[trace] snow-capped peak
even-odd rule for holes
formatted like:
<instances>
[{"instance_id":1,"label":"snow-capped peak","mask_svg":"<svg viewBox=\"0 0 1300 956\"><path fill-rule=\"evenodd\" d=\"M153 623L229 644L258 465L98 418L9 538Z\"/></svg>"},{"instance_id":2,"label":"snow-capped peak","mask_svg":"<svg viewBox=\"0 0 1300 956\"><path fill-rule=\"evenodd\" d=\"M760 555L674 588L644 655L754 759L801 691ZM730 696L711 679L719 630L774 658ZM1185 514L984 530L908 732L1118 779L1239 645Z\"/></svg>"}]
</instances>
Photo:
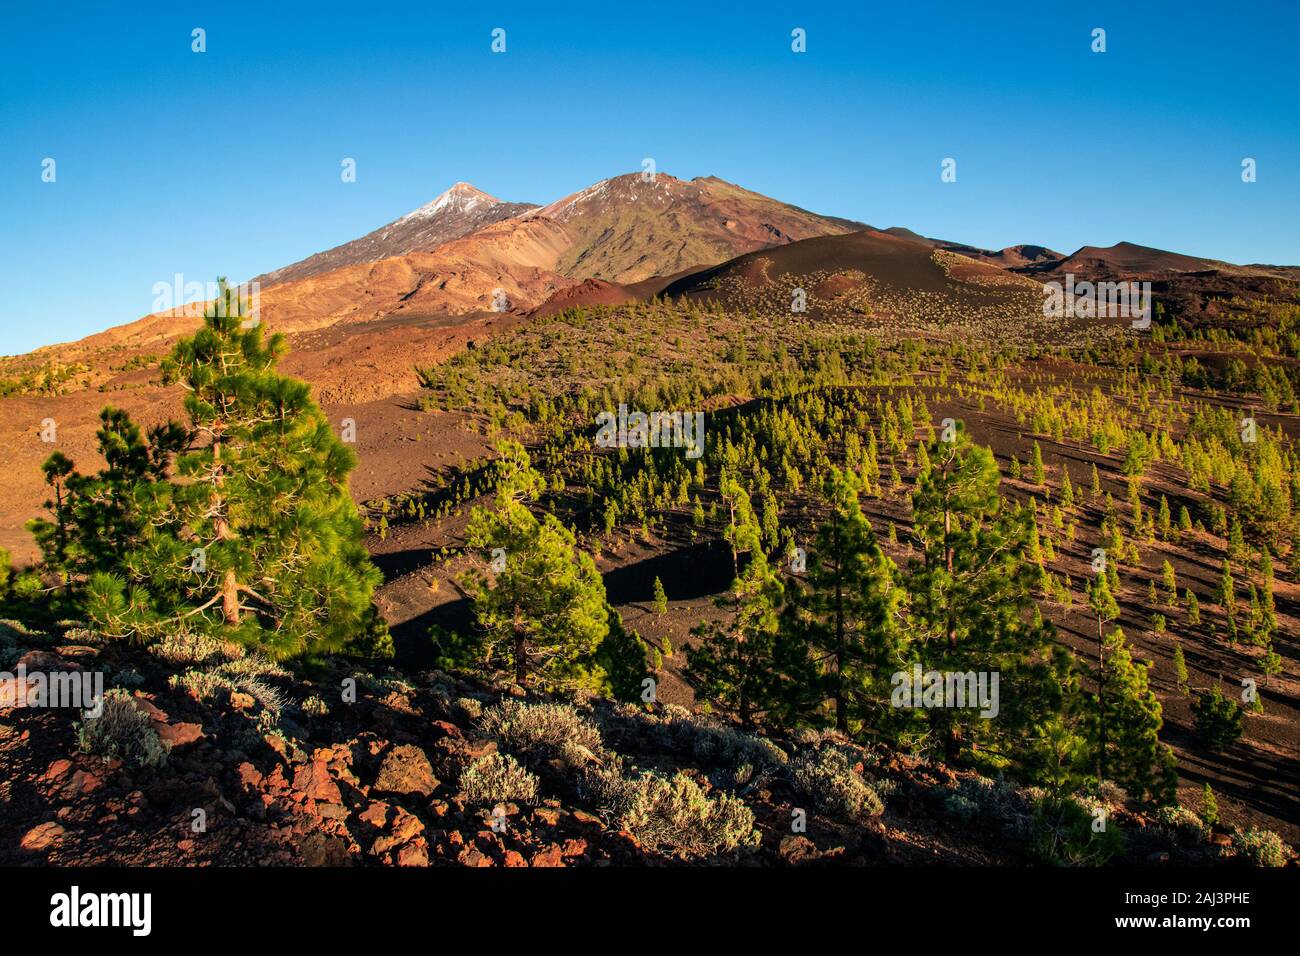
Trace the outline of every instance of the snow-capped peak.
<instances>
[{"instance_id":1,"label":"snow-capped peak","mask_svg":"<svg viewBox=\"0 0 1300 956\"><path fill-rule=\"evenodd\" d=\"M429 203L417 209L397 221L404 222L419 218L428 218L446 213L469 213L480 207L499 205L501 201L466 182L457 182Z\"/></svg>"}]
</instances>

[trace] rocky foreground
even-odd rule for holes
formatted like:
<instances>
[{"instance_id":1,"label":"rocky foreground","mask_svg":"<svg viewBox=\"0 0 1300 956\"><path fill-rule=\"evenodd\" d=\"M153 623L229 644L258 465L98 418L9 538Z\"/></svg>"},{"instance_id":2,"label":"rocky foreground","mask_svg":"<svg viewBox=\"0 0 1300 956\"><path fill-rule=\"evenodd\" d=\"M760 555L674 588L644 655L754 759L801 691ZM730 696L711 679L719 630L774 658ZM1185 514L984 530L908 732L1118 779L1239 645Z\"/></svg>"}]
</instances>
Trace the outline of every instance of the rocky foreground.
<instances>
[{"instance_id":1,"label":"rocky foreground","mask_svg":"<svg viewBox=\"0 0 1300 956\"><path fill-rule=\"evenodd\" d=\"M0 863L11 865L442 865L527 867L636 865L969 864L1161 864L1296 865L1294 853L1271 833L1211 827L1186 810L1137 813L1111 791L1044 804L1045 793L819 733L769 740L671 705L626 706L594 698L568 702L462 681L441 673L368 672L339 661L304 678L231 645L198 636L173 637L150 647L101 641L73 625L38 631L5 621L0 624L0 669L9 673L103 672L107 690L102 717L88 720L76 709L17 707L13 680L0 700ZM1100 834L1091 826L1101 809L1108 824Z\"/></svg>"}]
</instances>

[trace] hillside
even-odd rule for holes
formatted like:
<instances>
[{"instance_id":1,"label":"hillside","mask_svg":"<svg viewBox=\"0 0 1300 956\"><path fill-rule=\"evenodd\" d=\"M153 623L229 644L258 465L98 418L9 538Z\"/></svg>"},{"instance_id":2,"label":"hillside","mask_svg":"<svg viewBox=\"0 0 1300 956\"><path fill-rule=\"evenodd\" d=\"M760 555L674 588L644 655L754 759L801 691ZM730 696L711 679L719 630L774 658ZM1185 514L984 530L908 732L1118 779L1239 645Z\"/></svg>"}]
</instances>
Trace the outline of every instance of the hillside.
<instances>
[{"instance_id":1,"label":"hillside","mask_svg":"<svg viewBox=\"0 0 1300 956\"><path fill-rule=\"evenodd\" d=\"M524 868L691 865L1005 865L1055 861L1041 849L1032 792L965 771L848 741L832 733L769 738L671 706L627 707L596 699L572 704L535 694L525 696L433 671L418 674L339 667L306 681L254 656L234 656L233 646L175 639L149 652L101 643L86 632L41 633L0 622L0 648L17 653L32 668L104 669L119 687L114 705L139 714L139 734L165 755L155 766L79 753L73 722L54 710L20 709L1 725L0 866L459 866ZM1103 802L1127 834L1126 862L1201 865L1249 860L1229 828L1206 830L1192 818L1151 818ZM621 765L649 768L693 797L688 807L650 803L635 811L608 786ZM485 798L482 777L508 766L512 798ZM346 676L359 681L357 702L339 704L329 690ZM807 831L791 833L790 807L807 807Z\"/></svg>"},{"instance_id":2,"label":"hillside","mask_svg":"<svg viewBox=\"0 0 1300 956\"><path fill-rule=\"evenodd\" d=\"M715 302L731 310L790 311L816 320L864 322L870 327L923 334L955 335L959 329L977 332L982 338L1023 337L1026 328L1059 338L1071 330L1044 326L1040 284L990 264L936 248L929 243L870 229L843 235L813 238L753 253L677 278L662 289L662 296L696 302Z\"/></svg>"},{"instance_id":3,"label":"hillside","mask_svg":"<svg viewBox=\"0 0 1300 956\"><path fill-rule=\"evenodd\" d=\"M363 236L256 278L263 288L308 277L347 266L375 262L416 252L428 252L447 242L501 220L510 218L535 208L535 204L502 201L465 182L458 182L427 204Z\"/></svg>"}]
</instances>

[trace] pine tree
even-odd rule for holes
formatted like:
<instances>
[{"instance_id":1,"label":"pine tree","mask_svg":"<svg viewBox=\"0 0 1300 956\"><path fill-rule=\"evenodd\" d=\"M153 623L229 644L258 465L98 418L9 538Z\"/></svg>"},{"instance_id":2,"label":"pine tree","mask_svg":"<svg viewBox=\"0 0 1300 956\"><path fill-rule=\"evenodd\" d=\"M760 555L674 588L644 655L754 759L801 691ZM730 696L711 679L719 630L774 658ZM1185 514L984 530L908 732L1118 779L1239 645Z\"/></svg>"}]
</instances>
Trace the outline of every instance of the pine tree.
<instances>
[{"instance_id":1,"label":"pine tree","mask_svg":"<svg viewBox=\"0 0 1300 956\"><path fill-rule=\"evenodd\" d=\"M1096 464L1092 463L1090 466L1090 495L1094 500L1100 496L1102 491L1099 474Z\"/></svg>"},{"instance_id":2,"label":"pine tree","mask_svg":"<svg viewBox=\"0 0 1300 956\"><path fill-rule=\"evenodd\" d=\"M1260 616L1259 627L1262 643L1270 643L1277 627L1276 602L1274 591L1275 579L1273 560L1268 548L1264 548L1260 555L1260 569L1262 581L1260 591Z\"/></svg>"},{"instance_id":3,"label":"pine tree","mask_svg":"<svg viewBox=\"0 0 1300 956\"><path fill-rule=\"evenodd\" d=\"M1117 628L1105 639L1104 671L1101 676L1098 745L1100 767L1135 800L1162 804L1172 802L1176 788L1175 760L1169 748L1160 742L1158 733L1162 725L1162 710L1154 692L1149 689L1148 666L1133 661L1121 629Z\"/></svg>"},{"instance_id":4,"label":"pine tree","mask_svg":"<svg viewBox=\"0 0 1300 956\"><path fill-rule=\"evenodd\" d=\"M1192 705L1195 729L1205 747L1212 752L1224 750L1241 736L1243 715L1240 707L1233 700L1224 697L1217 683L1209 692L1199 693Z\"/></svg>"},{"instance_id":5,"label":"pine tree","mask_svg":"<svg viewBox=\"0 0 1300 956\"><path fill-rule=\"evenodd\" d=\"M1167 540L1170 534L1172 522L1170 508L1166 497L1162 495L1160 501L1156 525L1162 540Z\"/></svg>"},{"instance_id":6,"label":"pine tree","mask_svg":"<svg viewBox=\"0 0 1300 956\"><path fill-rule=\"evenodd\" d=\"M668 605L666 593L660 577L656 576L654 580L653 589L653 608L656 614L661 615L665 614L668 609Z\"/></svg>"},{"instance_id":7,"label":"pine tree","mask_svg":"<svg viewBox=\"0 0 1300 956\"><path fill-rule=\"evenodd\" d=\"M1239 560L1245 556L1245 542L1241 522L1234 517L1231 522L1228 535L1228 556L1234 560Z\"/></svg>"},{"instance_id":8,"label":"pine tree","mask_svg":"<svg viewBox=\"0 0 1300 956\"><path fill-rule=\"evenodd\" d=\"M1187 606L1187 617L1189 625L1199 625L1201 621L1198 598L1195 593L1189 588L1185 590L1185 599Z\"/></svg>"},{"instance_id":9,"label":"pine tree","mask_svg":"<svg viewBox=\"0 0 1300 956\"><path fill-rule=\"evenodd\" d=\"M1226 558L1223 563L1222 574L1216 592L1216 602L1224 608L1226 614L1230 620L1234 618L1236 610L1235 583L1229 562Z\"/></svg>"},{"instance_id":10,"label":"pine tree","mask_svg":"<svg viewBox=\"0 0 1300 956\"><path fill-rule=\"evenodd\" d=\"M990 747L1014 760L1029 760L1027 740L1038 737L1043 726L1061 707L1066 656L1053 650L1053 631L1038 612L1033 597L1041 570L1026 558L1031 539L1031 513L1025 509L1003 509L999 493L1000 475L990 449L972 443L960 423L952 441L939 441L930 446L931 472L918 482L912 498L915 531L922 548L921 558L913 561L906 581L909 597L912 658L926 670L1000 673L1002 710L997 721L981 719L976 709L929 708L925 715L950 760L975 747Z\"/></svg>"},{"instance_id":11,"label":"pine tree","mask_svg":"<svg viewBox=\"0 0 1300 956\"><path fill-rule=\"evenodd\" d=\"M799 657L799 650L778 639L779 611L784 592L783 585L761 551L757 551L733 583L729 596L719 603L735 612L730 622L709 621L694 629L701 642L687 651L686 679L699 699L752 728L762 721L780 726L794 722L790 700L800 700L815 679L809 660Z\"/></svg>"},{"instance_id":12,"label":"pine tree","mask_svg":"<svg viewBox=\"0 0 1300 956\"><path fill-rule=\"evenodd\" d=\"M78 559L91 575L87 585L87 613L105 633L152 635L174 627L215 628L274 657L312 656L346 650L369 654L391 652L391 643L370 599L381 578L362 545L363 524L346 486L355 458L311 399L306 383L278 374L274 368L286 345L280 334L263 341L260 324L247 322L240 295L223 284L197 335L179 342L163 365L164 380L183 386L189 427L170 424L150 430L147 441L124 414L106 409L100 439L109 467L82 487L100 514L93 528L82 524ZM173 454L175 477L166 474Z\"/></svg>"},{"instance_id":13,"label":"pine tree","mask_svg":"<svg viewBox=\"0 0 1300 956\"><path fill-rule=\"evenodd\" d=\"M1108 751L1104 715L1106 707L1105 695L1106 687L1104 677L1106 673L1105 660L1105 641L1104 628L1106 623L1119 617L1120 609L1112 594L1106 574L1097 574L1088 588L1088 604L1097 619L1098 628L1096 672L1098 687L1097 697L1098 705L1098 735L1099 743L1096 749L1097 778L1104 781L1106 770L1105 762Z\"/></svg>"},{"instance_id":14,"label":"pine tree","mask_svg":"<svg viewBox=\"0 0 1300 956\"><path fill-rule=\"evenodd\" d=\"M54 516L54 522L37 518L27 524L42 551L46 569L62 573L78 585L95 572L117 573L123 556L142 546L153 500L166 492L166 478L175 455L187 446L191 437L180 425L171 422L150 429L147 439L126 412L110 407L102 409L96 444L107 465L96 474L82 476L64 454L56 451L42 467L54 497L44 503Z\"/></svg>"},{"instance_id":15,"label":"pine tree","mask_svg":"<svg viewBox=\"0 0 1300 956\"><path fill-rule=\"evenodd\" d=\"M596 661L597 652L610 630L610 620L603 582L591 556L577 549L573 533L550 513L539 520L524 503L539 493L542 482L521 445L504 441L499 447L500 457L495 461L496 493L495 508L476 506L471 513L467 531L467 549L493 555L499 562L491 575L480 569L467 573L464 584L472 600L477 632L467 647L443 649L449 664L464 666L471 661L489 669L501 669L512 674L516 685L527 686L531 675L539 677L545 687L581 687L594 690L603 689L606 679Z\"/></svg>"},{"instance_id":16,"label":"pine tree","mask_svg":"<svg viewBox=\"0 0 1300 956\"><path fill-rule=\"evenodd\" d=\"M1212 828L1219 823L1219 809L1216 797L1211 786L1208 781L1204 784L1203 793L1201 819L1206 827Z\"/></svg>"},{"instance_id":17,"label":"pine tree","mask_svg":"<svg viewBox=\"0 0 1300 956\"><path fill-rule=\"evenodd\" d=\"M1030 461L1030 465L1033 482L1036 486L1042 486L1045 482L1045 468L1041 448L1037 440L1035 440L1032 447Z\"/></svg>"},{"instance_id":18,"label":"pine tree","mask_svg":"<svg viewBox=\"0 0 1300 956\"><path fill-rule=\"evenodd\" d=\"M656 669L662 665L662 651L649 645L635 629L630 630L626 628L620 614L612 606L606 605L608 631L594 654L593 684L617 700L629 703L641 702L646 680L650 673L646 659L653 657Z\"/></svg>"},{"instance_id":19,"label":"pine tree","mask_svg":"<svg viewBox=\"0 0 1300 956\"><path fill-rule=\"evenodd\" d=\"M761 550L761 531L753 510L750 495L729 471L724 471L720 481L720 494L728 510L727 526L724 530L724 537L731 549L734 576L740 577L740 559L742 555Z\"/></svg>"},{"instance_id":20,"label":"pine tree","mask_svg":"<svg viewBox=\"0 0 1300 956\"><path fill-rule=\"evenodd\" d=\"M829 702L834 727L842 732L857 732L862 726L883 727L888 710L891 675L905 665L900 625L903 590L895 581L895 564L883 553L859 505L857 484L853 476L833 468L824 488L831 512L819 529L808 557L806 580L787 589L788 603L782 615L781 641L803 647L819 671L818 678L799 710L816 720L816 712Z\"/></svg>"},{"instance_id":21,"label":"pine tree","mask_svg":"<svg viewBox=\"0 0 1300 956\"><path fill-rule=\"evenodd\" d=\"M1176 684L1182 694L1188 693L1189 674L1181 644L1176 644L1173 655L1173 665Z\"/></svg>"},{"instance_id":22,"label":"pine tree","mask_svg":"<svg viewBox=\"0 0 1300 956\"><path fill-rule=\"evenodd\" d=\"M1062 468L1063 475L1062 479L1061 502L1062 507L1068 510L1074 507L1075 501L1075 493L1068 469L1064 464Z\"/></svg>"}]
</instances>

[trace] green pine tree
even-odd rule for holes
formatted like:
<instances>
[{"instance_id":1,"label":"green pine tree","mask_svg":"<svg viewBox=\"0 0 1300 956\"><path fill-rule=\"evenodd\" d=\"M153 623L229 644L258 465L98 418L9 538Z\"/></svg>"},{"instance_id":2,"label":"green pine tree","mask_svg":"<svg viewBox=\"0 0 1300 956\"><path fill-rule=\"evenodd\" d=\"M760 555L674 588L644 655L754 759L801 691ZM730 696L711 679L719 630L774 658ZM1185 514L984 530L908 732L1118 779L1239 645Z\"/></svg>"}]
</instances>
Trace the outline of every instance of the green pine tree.
<instances>
[{"instance_id":1,"label":"green pine tree","mask_svg":"<svg viewBox=\"0 0 1300 956\"><path fill-rule=\"evenodd\" d=\"M654 580L652 601L654 612L659 615L665 614L668 609L668 600L664 587L660 578L657 575Z\"/></svg>"},{"instance_id":2,"label":"green pine tree","mask_svg":"<svg viewBox=\"0 0 1300 956\"><path fill-rule=\"evenodd\" d=\"M391 653L391 643L371 601L381 577L362 545L363 524L348 492L347 477L356 460L310 397L308 385L274 370L286 342L278 333L264 341L260 324L248 322L240 295L223 283L197 334L178 343L163 365L164 381L182 385L188 428L171 424L151 430L146 441L125 415L106 409L100 439L109 467L85 485L68 473L69 485L87 492L101 514L93 528L80 522L76 503L68 516L79 540L71 555L89 575L86 613L105 633L151 635L178 627L215 628L274 657L314 656L331 652Z\"/></svg>"},{"instance_id":3,"label":"green pine tree","mask_svg":"<svg viewBox=\"0 0 1300 956\"><path fill-rule=\"evenodd\" d=\"M729 623L713 620L698 626L694 633L702 639L698 645L688 649L685 676L699 700L753 728L762 721L779 726L793 722L789 703L816 680L809 660L799 657L799 649L779 640L779 614L785 588L761 551L756 551L732 585L729 595L719 601L721 607L735 611Z\"/></svg>"},{"instance_id":4,"label":"green pine tree","mask_svg":"<svg viewBox=\"0 0 1300 956\"><path fill-rule=\"evenodd\" d=\"M1204 784L1203 793L1201 819L1205 826L1211 828L1217 825L1219 821L1219 809L1217 799L1211 786L1208 781Z\"/></svg>"},{"instance_id":5,"label":"green pine tree","mask_svg":"<svg viewBox=\"0 0 1300 956\"><path fill-rule=\"evenodd\" d=\"M1088 604L1097 620L1098 628L1096 670L1098 686L1097 698L1098 712L1098 732L1099 744L1095 749L1098 780L1104 780L1106 772L1105 762L1108 752L1104 715L1106 706L1105 697L1106 686L1103 677L1106 673L1105 660L1105 624L1119 617L1120 609L1113 596L1107 574L1096 574L1088 588Z\"/></svg>"},{"instance_id":6,"label":"green pine tree","mask_svg":"<svg viewBox=\"0 0 1300 956\"><path fill-rule=\"evenodd\" d=\"M1200 692L1192 705L1195 729L1202 742L1208 750L1215 752L1224 750L1241 737L1243 715L1240 706L1234 701L1224 696L1217 684L1209 692Z\"/></svg>"},{"instance_id":7,"label":"green pine tree","mask_svg":"<svg viewBox=\"0 0 1300 956\"><path fill-rule=\"evenodd\" d=\"M1176 683L1181 693L1185 695L1188 693L1189 674L1181 644L1176 644L1173 655L1173 665Z\"/></svg>"},{"instance_id":8,"label":"green pine tree","mask_svg":"<svg viewBox=\"0 0 1300 956\"><path fill-rule=\"evenodd\" d=\"M1075 503L1075 491L1070 476L1068 467L1062 465L1062 473L1061 506L1067 510L1073 507Z\"/></svg>"},{"instance_id":9,"label":"green pine tree","mask_svg":"<svg viewBox=\"0 0 1300 956\"><path fill-rule=\"evenodd\" d=\"M1042 486L1045 482L1045 468L1041 448L1037 440L1035 440L1031 449L1030 466L1033 483L1038 486Z\"/></svg>"},{"instance_id":10,"label":"green pine tree","mask_svg":"<svg viewBox=\"0 0 1300 956\"><path fill-rule=\"evenodd\" d=\"M1216 592L1216 602L1224 608L1225 613L1230 620L1235 617L1236 610L1235 583L1229 562L1226 558L1223 563L1221 577Z\"/></svg>"},{"instance_id":11,"label":"green pine tree","mask_svg":"<svg viewBox=\"0 0 1300 956\"><path fill-rule=\"evenodd\" d=\"M1165 591L1166 599L1166 604L1172 607L1176 607L1178 598L1176 573L1172 565L1168 560L1164 560L1161 571L1162 585Z\"/></svg>"},{"instance_id":12,"label":"green pine tree","mask_svg":"<svg viewBox=\"0 0 1300 956\"><path fill-rule=\"evenodd\" d=\"M977 709L952 707L928 709L924 715L949 760L990 749L1017 763L1031 762L1030 740L1041 739L1044 726L1061 710L1068 661L1065 653L1054 645L1052 627L1044 621L1033 599L1041 570L1028 559L1033 517L1027 509L1002 508L999 471L990 449L972 443L959 423L952 441L937 441L930 447L931 472L918 482L912 498L915 531L923 553L912 562L907 580L911 658L924 669L945 672L999 672L1002 709L997 720L981 719Z\"/></svg>"},{"instance_id":13,"label":"green pine tree","mask_svg":"<svg viewBox=\"0 0 1300 956\"><path fill-rule=\"evenodd\" d=\"M1159 740L1158 733L1162 725L1162 709L1154 693L1149 687L1148 665L1133 662L1121 628L1116 628L1106 639L1105 667L1101 682L1101 697L1104 703L1099 711L1098 748L1105 751L1098 761L1106 770L1109 779L1118 784L1135 800L1164 804L1174 801L1176 786L1176 762L1171 750Z\"/></svg>"},{"instance_id":14,"label":"green pine tree","mask_svg":"<svg viewBox=\"0 0 1300 956\"><path fill-rule=\"evenodd\" d=\"M514 442L502 442L495 462L496 482L495 508L476 506L471 513L467 531L467 549L493 556L492 574L479 568L467 573L464 584L472 600L477 631L472 640L455 648L443 648L446 664L507 671L519 686L528 686L530 676L537 676L545 688L578 687L595 690L605 689L608 680L595 658L611 627L603 582L590 555L577 549L573 533L550 513L539 520L524 503L541 490L541 477L532 467L526 451Z\"/></svg>"},{"instance_id":15,"label":"green pine tree","mask_svg":"<svg viewBox=\"0 0 1300 956\"><path fill-rule=\"evenodd\" d=\"M818 679L797 708L816 722L818 712L829 704L833 726L842 732L858 732L863 726L882 727L889 713L890 679L905 663L901 625L902 589L895 581L895 564L883 553L859 505L857 484L853 476L832 468L825 490L831 513L819 528L808 558L806 578L787 589L788 602L782 617L781 641L806 648L818 671Z\"/></svg>"}]
</instances>

